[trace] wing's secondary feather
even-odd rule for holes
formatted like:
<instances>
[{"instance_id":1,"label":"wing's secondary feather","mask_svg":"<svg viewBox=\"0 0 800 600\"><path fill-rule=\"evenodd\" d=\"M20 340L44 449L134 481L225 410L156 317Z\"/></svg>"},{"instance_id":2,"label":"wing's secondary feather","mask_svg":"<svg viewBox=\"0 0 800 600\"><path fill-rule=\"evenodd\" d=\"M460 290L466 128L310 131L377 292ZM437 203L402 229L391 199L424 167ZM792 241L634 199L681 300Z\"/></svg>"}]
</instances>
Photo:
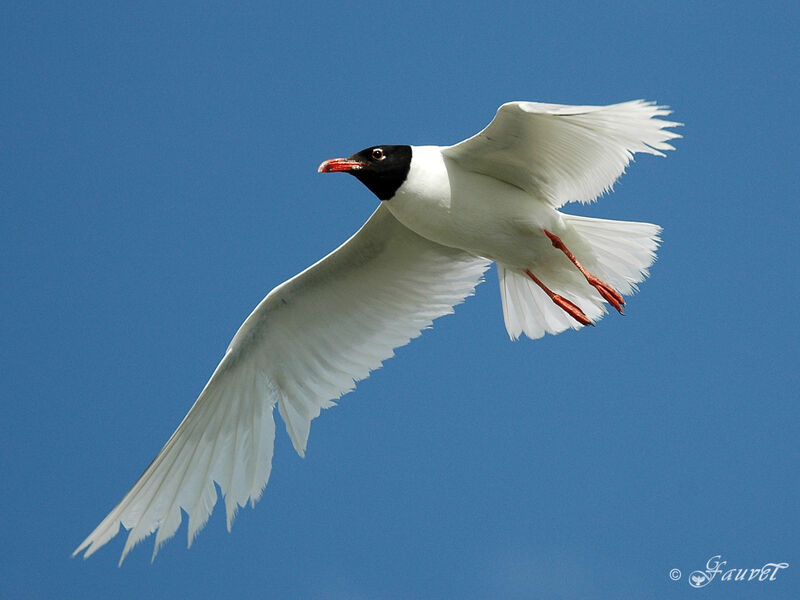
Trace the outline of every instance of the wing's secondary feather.
<instances>
[{"instance_id":1,"label":"wing's secondary feather","mask_svg":"<svg viewBox=\"0 0 800 600\"><path fill-rule=\"evenodd\" d=\"M459 163L464 168L500 179L527 191L557 208L570 201L590 202L609 190L631 161L634 154L639 152L659 155L674 148L667 142L681 136L667 129L682 124L658 118L670 114L669 108L638 100L606 106L574 106L524 102L513 102L502 105L491 123L475 136L444 149L443 154Z\"/></svg>"},{"instance_id":2,"label":"wing's secondary feather","mask_svg":"<svg viewBox=\"0 0 800 600\"><path fill-rule=\"evenodd\" d=\"M119 564L139 541L157 531L153 559L162 543L174 535L182 520L181 509L189 515L188 545L208 520L217 500L216 481L225 498L228 529L239 507L259 499L270 475L275 429L273 413L276 403L297 453L304 455L311 421L391 356L395 348L405 344L472 293L490 262L467 253L430 242L405 228L382 206L355 235L334 252L269 293L240 327L215 371L186 417L132 489L75 551L88 557L119 533L120 524L130 531Z\"/></svg>"}]
</instances>

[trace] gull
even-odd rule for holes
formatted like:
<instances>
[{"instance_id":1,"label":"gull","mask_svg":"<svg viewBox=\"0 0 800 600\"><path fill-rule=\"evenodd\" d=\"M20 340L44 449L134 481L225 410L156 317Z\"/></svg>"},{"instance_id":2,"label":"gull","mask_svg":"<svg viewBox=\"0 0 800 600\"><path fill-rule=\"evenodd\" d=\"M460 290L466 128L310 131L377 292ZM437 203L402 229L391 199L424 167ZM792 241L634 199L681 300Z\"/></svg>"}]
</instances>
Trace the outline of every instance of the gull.
<instances>
[{"instance_id":1,"label":"gull","mask_svg":"<svg viewBox=\"0 0 800 600\"><path fill-rule=\"evenodd\" d=\"M604 106L574 106L528 102L503 103L488 126L474 136L452 146L381 145L369 147L349 157L328 160L319 165L319 173L344 172L353 175L380 199L379 207L352 237L320 261L273 289L251 313L234 336L220 362L187 415L129 492L74 552L90 556L125 528L129 530L119 565L138 542L156 532L152 560L163 543L174 535L182 520L182 509L188 514L188 546L208 520L218 498L215 482L224 497L228 531L239 508L260 499L271 471L275 432L274 409L276 404L297 454L305 456L311 421L403 346L472 294L493 261L497 266L505 327L512 340L524 334L531 339L592 325L606 313L606 304L622 314L626 299L648 275L660 242L658 225L573 216L558 211L567 202L589 203L610 190L637 152L663 156L678 135L668 129L681 124L660 118L670 114L667 107L640 100Z\"/></svg>"}]
</instances>

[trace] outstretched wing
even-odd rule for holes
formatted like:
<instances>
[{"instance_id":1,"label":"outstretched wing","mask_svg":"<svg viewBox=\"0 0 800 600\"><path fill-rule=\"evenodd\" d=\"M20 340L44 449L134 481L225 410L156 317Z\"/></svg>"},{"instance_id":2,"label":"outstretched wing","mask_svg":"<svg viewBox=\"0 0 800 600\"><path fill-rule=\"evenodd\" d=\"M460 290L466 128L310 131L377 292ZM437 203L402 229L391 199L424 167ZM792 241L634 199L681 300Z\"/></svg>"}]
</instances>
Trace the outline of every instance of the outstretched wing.
<instances>
[{"instance_id":1,"label":"outstretched wing","mask_svg":"<svg viewBox=\"0 0 800 600\"><path fill-rule=\"evenodd\" d=\"M121 525L130 530L119 564L138 541L157 530L153 559L162 543L174 535L182 520L181 508L189 514L188 543L207 521L217 500L216 481L224 496L229 530L237 508L259 499L270 474L275 428L272 412L276 402L297 453L304 454L312 419L393 355L393 350L409 341L472 293L490 262L464 252L433 243L405 228L382 205L358 232L333 253L270 292L241 326L199 398L158 455L124 498L75 551L90 556L118 533Z\"/></svg>"},{"instance_id":2,"label":"outstretched wing","mask_svg":"<svg viewBox=\"0 0 800 600\"><path fill-rule=\"evenodd\" d=\"M442 153L467 169L497 178L527 191L557 208L570 201L590 202L609 190L631 161L634 153L641 152L664 156L661 151L674 149L667 141L681 136L666 129L681 124L656 118L670 114L668 108L638 100L607 106L574 106L525 102L513 102L502 105L489 125L473 137L444 149Z\"/></svg>"}]
</instances>

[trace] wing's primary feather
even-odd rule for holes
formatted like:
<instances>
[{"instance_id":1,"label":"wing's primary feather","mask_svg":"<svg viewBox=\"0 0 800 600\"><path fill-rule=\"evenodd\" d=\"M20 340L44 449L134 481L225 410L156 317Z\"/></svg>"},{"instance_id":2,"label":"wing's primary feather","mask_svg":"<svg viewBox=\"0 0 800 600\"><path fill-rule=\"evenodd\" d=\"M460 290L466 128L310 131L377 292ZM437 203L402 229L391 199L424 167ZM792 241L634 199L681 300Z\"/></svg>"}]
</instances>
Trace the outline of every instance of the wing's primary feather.
<instances>
[{"instance_id":1,"label":"wing's primary feather","mask_svg":"<svg viewBox=\"0 0 800 600\"><path fill-rule=\"evenodd\" d=\"M442 153L467 169L503 180L526 191L557 208L570 201L590 202L609 190L637 152L659 155L673 148L668 141L682 136L666 129L682 124L657 118L671 114L667 108L653 103L638 100L606 106L574 106L525 102L513 102L502 105L491 123L475 136L444 149Z\"/></svg>"},{"instance_id":2,"label":"wing's primary feather","mask_svg":"<svg viewBox=\"0 0 800 600\"><path fill-rule=\"evenodd\" d=\"M181 508L189 515L188 545L207 521L217 501L216 481L224 495L229 530L238 507L258 501L270 475L275 429L273 408L277 404L297 453L304 455L312 419L393 355L393 350L409 341L472 293L490 262L457 249L441 246L406 229L382 205L358 232L334 252L269 293L240 327L215 371L186 417L132 489L75 551L88 557L117 534L121 525L130 530L119 564L139 541L157 530L153 559L162 543L174 535L182 520Z\"/></svg>"}]
</instances>

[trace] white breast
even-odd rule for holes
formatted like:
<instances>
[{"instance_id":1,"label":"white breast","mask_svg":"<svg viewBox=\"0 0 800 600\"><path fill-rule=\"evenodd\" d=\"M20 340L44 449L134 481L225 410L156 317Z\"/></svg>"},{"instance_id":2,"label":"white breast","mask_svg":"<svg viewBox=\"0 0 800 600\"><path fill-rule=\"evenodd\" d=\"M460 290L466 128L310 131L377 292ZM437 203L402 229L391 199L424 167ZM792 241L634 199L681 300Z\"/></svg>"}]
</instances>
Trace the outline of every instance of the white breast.
<instances>
[{"instance_id":1,"label":"white breast","mask_svg":"<svg viewBox=\"0 0 800 600\"><path fill-rule=\"evenodd\" d=\"M491 177L462 169L457 163L443 156L439 146L413 146L410 173L393 198L386 202L388 208L400 222L420 235L441 244L462 249L484 257L510 264L529 264L538 244L542 228L558 229L561 221L559 213L521 189Z\"/></svg>"}]
</instances>

